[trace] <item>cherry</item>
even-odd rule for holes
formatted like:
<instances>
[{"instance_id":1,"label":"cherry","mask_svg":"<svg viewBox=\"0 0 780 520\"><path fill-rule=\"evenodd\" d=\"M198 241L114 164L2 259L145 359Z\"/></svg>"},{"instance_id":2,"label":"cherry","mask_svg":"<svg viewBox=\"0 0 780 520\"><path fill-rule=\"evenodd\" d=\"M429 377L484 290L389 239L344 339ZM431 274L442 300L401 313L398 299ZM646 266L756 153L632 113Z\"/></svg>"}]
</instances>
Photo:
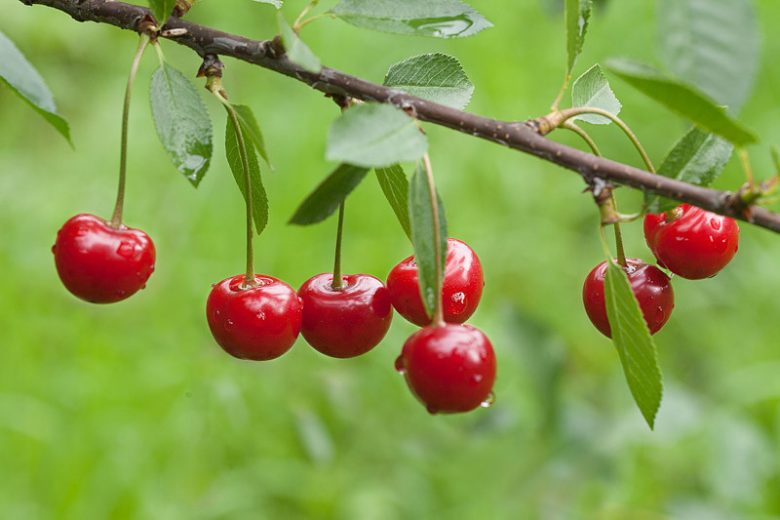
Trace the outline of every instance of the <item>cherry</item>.
<instances>
[{"instance_id":1,"label":"cherry","mask_svg":"<svg viewBox=\"0 0 780 520\"><path fill-rule=\"evenodd\" d=\"M484 282L481 264L475 252L466 244L460 240L449 238L442 292L444 320L449 323L464 323L475 311L481 298ZM418 271L414 256L409 256L393 268L388 276L387 287L390 292L393 306L405 319L419 326L431 324L431 319L426 313L420 292Z\"/></svg>"},{"instance_id":2,"label":"cherry","mask_svg":"<svg viewBox=\"0 0 780 520\"><path fill-rule=\"evenodd\" d=\"M317 275L306 281L298 292L303 305L302 334L309 344L323 354L338 358L348 358L364 354L376 346L386 335L392 320L392 309L389 292L378 278L365 274L345 275L341 277L342 285L340 289L333 289L333 274L327 273Z\"/></svg>"},{"instance_id":3,"label":"cherry","mask_svg":"<svg viewBox=\"0 0 780 520\"><path fill-rule=\"evenodd\" d=\"M647 214L644 221L644 226L646 242L661 266L684 278L693 280L713 277L729 263L738 250L739 226L734 219L709 212L688 204L681 204L669 213Z\"/></svg>"},{"instance_id":4,"label":"cherry","mask_svg":"<svg viewBox=\"0 0 780 520\"><path fill-rule=\"evenodd\" d=\"M674 296L671 282L668 276L656 267L649 265L638 259L627 259L627 266L623 268L627 274L632 290L638 301L643 315L651 334L658 332L668 320L674 307ZM598 330L606 336L611 338L611 328L608 320L605 303L604 282L607 266L607 262L602 262L595 267L586 278L583 288L583 301L587 315Z\"/></svg>"},{"instance_id":5,"label":"cherry","mask_svg":"<svg viewBox=\"0 0 780 520\"><path fill-rule=\"evenodd\" d=\"M210 329L218 344L229 354L237 358L261 361L277 358L289 350L295 341L301 329L302 304L295 292L289 285L273 277L262 275L254 275L255 286L247 286L245 274L241 274L226 279L213 286L207 301L207 318Z\"/></svg>"},{"instance_id":6,"label":"cherry","mask_svg":"<svg viewBox=\"0 0 780 520\"><path fill-rule=\"evenodd\" d=\"M113 303L127 298L143 288L154 270L155 258L155 247L149 236L143 231L122 226L114 228L106 221L94 215L88 214L79 214L66 221L58 232L57 237L52 249L58 274L62 282L71 293L84 300L94 303Z\"/></svg>"},{"instance_id":7,"label":"cherry","mask_svg":"<svg viewBox=\"0 0 780 520\"><path fill-rule=\"evenodd\" d=\"M496 359L491 343L481 331L469 325L451 324L426 326L408 338L396 363L396 369L403 374L410 389L430 413L453 413L470 411L480 406L489 406L493 400L492 389L496 374Z\"/></svg>"}]
</instances>

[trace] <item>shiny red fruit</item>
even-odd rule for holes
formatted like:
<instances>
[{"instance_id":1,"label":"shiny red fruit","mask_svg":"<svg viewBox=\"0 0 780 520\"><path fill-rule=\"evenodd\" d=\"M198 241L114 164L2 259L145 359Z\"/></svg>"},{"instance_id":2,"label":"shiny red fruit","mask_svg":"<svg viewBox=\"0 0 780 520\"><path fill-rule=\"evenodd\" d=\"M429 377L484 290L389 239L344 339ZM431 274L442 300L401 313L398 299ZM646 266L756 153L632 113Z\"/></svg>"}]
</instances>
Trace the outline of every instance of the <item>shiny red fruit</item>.
<instances>
[{"instance_id":1,"label":"shiny red fruit","mask_svg":"<svg viewBox=\"0 0 780 520\"><path fill-rule=\"evenodd\" d=\"M273 277L262 275L255 275L256 286L246 288L245 275L241 274L226 279L213 286L207 301L207 318L210 329L217 343L228 353L237 358L261 361L274 359L282 355L292 347L301 329L302 304L294 290L287 284Z\"/></svg>"},{"instance_id":2,"label":"shiny red fruit","mask_svg":"<svg viewBox=\"0 0 780 520\"><path fill-rule=\"evenodd\" d=\"M381 281L372 276L364 274L348 275L342 276L342 287L337 290L332 288L333 274L326 273L314 276L304 283L298 293L303 305L302 334L309 344L321 353L338 358L347 358L364 354L376 346L386 335L392 320L392 309L389 292Z\"/></svg>"},{"instance_id":3,"label":"shiny red fruit","mask_svg":"<svg viewBox=\"0 0 780 520\"><path fill-rule=\"evenodd\" d=\"M481 264L475 252L461 240L449 238L442 292L444 320L449 323L463 323L475 312L481 298L484 282ZM420 291L418 270L414 256L409 256L393 268L388 276L387 287L390 292L393 306L405 319L419 326L431 324L431 318L426 314Z\"/></svg>"},{"instance_id":4,"label":"shiny red fruit","mask_svg":"<svg viewBox=\"0 0 780 520\"><path fill-rule=\"evenodd\" d=\"M668 276L656 267L647 264L638 259L628 259L625 271L651 334L658 332L668 320L674 307L674 296L671 282ZM593 269L586 278L583 288L583 301L587 315L598 330L606 336L611 338L611 328L608 320L605 303L604 282L607 266L607 262L602 262Z\"/></svg>"},{"instance_id":5,"label":"shiny red fruit","mask_svg":"<svg viewBox=\"0 0 780 520\"><path fill-rule=\"evenodd\" d=\"M739 227L734 219L709 212L687 204L682 204L669 213L647 214L644 221L645 238L648 245L660 264L681 277L696 280L714 276L728 264L737 252L739 239Z\"/></svg>"},{"instance_id":6,"label":"shiny red fruit","mask_svg":"<svg viewBox=\"0 0 780 520\"><path fill-rule=\"evenodd\" d=\"M493 401L492 390L496 375L496 359L491 343L481 331L469 325L446 324L425 327L408 338L396 363L396 369L403 374L410 389L430 413L450 413L467 412L480 406L489 407Z\"/></svg>"},{"instance_id":7,"label":"shiny red fruit","mask_svg":"<svg viewBox=\"0 0 780 520\"><path fill-rule=\"evenodd\" d=\"M58 232L56 240L52 249L58 274L62 282L71 293L84 300L94 303L111 303L126 299L143 288L154 270L155 258L155 247L149 236L143 231L122 226L114 228L106 221L94 215L88 214L79 214L66 221Z\"/></svg>"}]
</instances>

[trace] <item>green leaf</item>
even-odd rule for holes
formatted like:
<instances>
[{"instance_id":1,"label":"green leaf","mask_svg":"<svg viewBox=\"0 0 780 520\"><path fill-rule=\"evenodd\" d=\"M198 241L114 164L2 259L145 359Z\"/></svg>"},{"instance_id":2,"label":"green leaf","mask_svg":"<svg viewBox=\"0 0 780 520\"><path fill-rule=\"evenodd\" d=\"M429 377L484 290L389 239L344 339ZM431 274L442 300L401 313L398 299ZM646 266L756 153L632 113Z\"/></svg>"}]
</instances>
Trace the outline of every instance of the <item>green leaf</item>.
<instances>
[{"instance_id":1,"label":"green leaf","mask_svg":"<svg viewBox=\"0 0 780 520\"><path fill-rule=\"evenodd\" d=\"M411 239L411 230L409 217L408 200L409 184L405 173L403 169L400 165L396 164L389 167L376 169L376 177L384 194L406 235Z\"/></svg>"},{"instance_id":2,"label":"green leaf","mask_svg":"<svg viewBox=\"0 0 780 520\"><path fill-rule=\"evenodd\" d=\"M191 82L181 72L166 64L160 66L152 76L150 97L152 113L159 139L168 153L174 165L196 188L209 168L213 150L212 139L212 127L210 117L200 96Z\"/></svg>"},{"instance_id":3,"label":"green leaf","mask_svg":"<svg viewBox=\"0 0 780 520\"><path fill-rule=\"evenodd\" d=\"M626 274L623 269L610 260L605 277L605 294L606 308L614 343L619 355L629 387L636 403L649 426L653 430L655 418L661 402L663 390L662 378L657 358L656 348Z\"/></svg>"},{"instance_id":4,"label":"green leaf","mask_svg":"<svg viewBox=\"0 0 780 520\"><path fill-rule=\"evenodd\" d=\"M411 226L411 236L415 254L415 260L418 267L421 296L428 314L432 316L436 301L441 292L441 280L437 279L437 261L443 272L447 251L447 224L443 205L437 192L436 196L439 216L440 256L436 257L433 213L431 203L432 197L427 177L422 165L418 165L417 172L413 175L409 188L409 215Z\"/></svg>"},{"instance_id":5,"label":"green leaf","mask_svg":"<svg viewBox=\"0 0 780 520\"><path fill-rule=\"evenodd\" d=\"M263 159L268 166L272 167L267 153L263 136L259 125L255 117L251 108L245 105L232 105L236 112L245 138L254 148Z\"/></svg>"},{"instance_id":6,"label":"green leaf","mask_svg":"<svg viewBox=\"0 0 780 520\"><path fill-rule=\"evenodd\" d=\"M278 23L283 46L284 46L287 58L293 63L310 72L319 73L322 68L320 60L292 29L285 19L282 13L278 13Z\"/></svg>"},{"instance_id":7,"label":"green leaf","mask_svg":"<svg viewBox=\"0 0 780 520\"><path fill-rule=\"evenodd\" d=\"M426 99L458 109L464 109L468 104L474 91L474 87L456 58L438 53L413 57L392 66L385 77L384 85L396 88L412 95Z\"/></svg>"},{"instance_id":8,"label":"green leaf","mask_svg":"<svg viewBox=\"0 0 780 520\"><path fill-rule=\"evenodd\" d=\"M777 175L780 175L780 152L777 147L773 146L770 149L770 151L775 170Z\"/></svg>"},{"instance_id":9,"label":"green leaf","mask_svg":"<svg viewBox=\"0 0 780 520\"><path fill-rule=\"evenodd\" d=\"M427 150L427 139L419 130L415 120L396 107L384 104L368 103L354 106L345 111L331 126L328 139L326 156L328 160L344 162L368 168L387 167L399 162L419 160Z\"/></svg>"},{"instance_id":10,"label":"green leaf","mask_svg":"<svg viewBox=\"0 0 780 520\"><path fill-rule=\"evenodd\" d=\"M385 32L408 35L427 36L442 38L464 37L471 36L493 25L472 8L459 0L342 0L330 12L354 26Z\"/></svg>"},{"instance_id":11,"label":"green leaf","mask_svg":"<svg viewBox=\"0 0 780 520\"><path fill-rule=\"evenodd\" d=\"M693 87L671 78L642 63L622 59L609 61L607 68L641 92L680 115L687 118L700 127L723 137L739 147L756 142L756 136L739 122L728 115L726 111L705 95Z\"/></svg>"},{"instance_id":12,"label":"green leaf","mask_svg":"<svg viewBox=\"0 0 780 520\"><path fill-rule=\"evenodd\" d=\"M567 73L571 74L577 58L581 52L586 34L592 9L592 4L591 0L565 0L565 18L567 46Z\"/></svg>"},{"instance_id":13,"label":"green leaf","mask_svg":"<svg viewBox=\"0 0 780 520\"><path fill-rule=\"evenodd\" d=\"M752 90L759 64L760 42L760 31L751 0L659 0L657 11L661 59L675 76L697 87L720 104L725 105L734 113L738 113Z\"/></svg>"},{"instance_id":14,"label":"green leaf","mask_svg":"<svg viewBox=\"0 0 780 520\"><path fill-rule=\"evenodd\" d=\"M341 164L319 184L297 209L289 222L290 224L305 225L315 224L324 220L338 209L340 205L365 177L369 169L347 164Z\"/></svg>"},{"instance_id":15,"label":"green leaf","mask_svg":"<svg viewBox=\"0 0 780 520\"><path fill-rule=\"evenodd\" d=\"M269 4L279 9L281 8L283 4L283 0L253 0L256 2L260 3Z\"/></svg>"},{"instance_id":16,"label":"green leaf","mask_svg":"<svg viewBox=\"0 0 780 520\"><path fill-rule=\"evenodd\" d=\"M239 118L239 123L247 150L247 159L248 163L253 206L253 218L257 234L261 233L267 225L268 219L268 202L261 176L257 156L248 142L243 124ZM239 141L235 126L228 110L228 114L225 138L225 147L226 157L234 178L246 203L247 199L245 176L239 148Z\"/></svg>"},{"instance_id":17,"label":"green leaf","mask_svg":"<svg viewBox=\"0 0 780 520\"><path fill-rule=\"evenodd\" d=\"M728 142L713 134L694 128L679 140L668 154L657 172L661 175L702 186L709 186L722 171L732 154L733 146ZM647 202L649 212L657 213L673 209L679 202L654 195L648 195Z\"/></svg>"},{"instance_id":18,"label":"green leaf","mask_svg":"<svg viewBox=\"0 0 780 520\"><path fill-rule=\"evenodd\" d=\"M52 93L37 70L31 65L10 39L0 32L0 79L11 88L11 90L25 101L60 133L72 145L68 123L58 114Z\"/></svg>"},{"instance_id":19,"label":"green leaf","mask_svg":"<svg viewBox=\"0 0 780 520\"><path fill-rule=\"evenodd\" d=\"M599 65L595 64L575 81L572 88L572 99L573 107L593 107L602 109L617 116L622 108L620 101L617 99ZM592 114L583 114L572 119L581 120L593 124L608 124L612 122L608 117Z\"/></svg>"},{"instance_id":20,"label":"green leaf","mask_svg":"<svg viewBox=\"0 0 780 520\"><path fill-rule=\"evenodd\" d=\"M149 5L155 18L161 28L164 25L168 18L171 14L176 4L176 0L149 0Z\"/></svg>"}]
</instances>

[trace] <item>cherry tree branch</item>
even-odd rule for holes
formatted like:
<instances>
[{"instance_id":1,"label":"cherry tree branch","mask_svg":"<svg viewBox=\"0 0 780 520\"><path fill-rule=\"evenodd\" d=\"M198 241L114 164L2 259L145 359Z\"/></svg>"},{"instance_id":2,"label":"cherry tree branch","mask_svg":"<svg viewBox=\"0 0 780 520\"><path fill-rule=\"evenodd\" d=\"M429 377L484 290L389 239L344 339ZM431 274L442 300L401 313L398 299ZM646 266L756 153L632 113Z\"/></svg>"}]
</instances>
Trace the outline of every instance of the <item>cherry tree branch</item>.
<instances>
[{"instance_id":1,"label":"cherry tree branch","mask_svg":"<svg viewBox=\"0 0 780 520\"><path fill-rule=\"evenodd\" d=\"M328 94L396 105L421 120L446 127L521 151L576 172L592 186L597 179L653 193L682 202L686 202L716 213L733 217L773 231L780 233L780 215L759 206L745 206L737 194L693 185L650 173L631 166L595 156L555 142L542 136L532 124L497 120L465 112L406 94L397 90L376 84L324 66L319 73L308 72L287 59L277 40L253 40L173 17L165 25L162 37L191 48L202 57L209 55L229 56L282 74L307 84L315 89ZM90 21L109 24L123 29L136 31L139 23L149 12L145 8L111 0L19 0L26 5L40 4L65 12L78 21Z\"/></svg>"}]
</instances>

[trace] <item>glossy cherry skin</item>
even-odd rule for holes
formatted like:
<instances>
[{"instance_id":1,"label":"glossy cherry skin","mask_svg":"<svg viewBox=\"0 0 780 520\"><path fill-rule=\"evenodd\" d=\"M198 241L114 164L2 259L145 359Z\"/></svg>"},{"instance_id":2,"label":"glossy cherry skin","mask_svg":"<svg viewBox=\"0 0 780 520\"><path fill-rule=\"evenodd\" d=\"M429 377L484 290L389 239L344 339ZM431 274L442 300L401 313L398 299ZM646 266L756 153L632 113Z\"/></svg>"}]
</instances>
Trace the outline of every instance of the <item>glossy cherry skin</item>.
<instances>
[{"instance_id":1,"label":"glossy cherry skin","mask_svg":"<svg viewBox=\"0 0 780 520\"><path fill-rule=\"evenodd\" d=\"M475 252L461 240L449 238L442 292L444 320L449 323L463 323L476 311L481 297L484 285L482 266ZM390 292L393 307L407 320L419 326L431 324L431 318L426 314L420 291L418 270L414 256L409 256L393 268L388 276L387 287Z\"/></svg>"},{"instance_id":2,"label":"glossy cherry skin","mask_svg":"<svg viewBox=\"0 0 780 520\"><path fill-rule=\"evenodd\" d=\"M412 392L430 413L455 413L471 411L481 405L488 406L493 402L492 390L496 375L496 358L491 343L481 331L469 325L446 324L425 327L408 338L396 363L396 369L403 374Z\"/></svg>"},{"instance_id":3,"label":"glossy cherry skin","mask_svg":"<svg viewBox=\"0 0 780 520\"><path fill-rule=\"evenodd\" d=\"M145 232L123 226L114 228L106 221L94 215L88 214L78 214L65 222L59 231L52 249L58 274L65 287L76 296L91 303L111 303L126 299L144 287L154 270L156 253L153 242Z\"/></svg>"},{"instance_id":4,"label":"glossy cherry skin","mask_svg":"<svg viewBox=\"0 0 780 520\"><path fill-rule=\"evenodd\" d=\"M644 222L644 227L646 242L661 266L686 279L702 279L714 276L730 262L738 250L739 234L739 226L734 219L709 212L687 204L683 204L672 210L671 215L666 213L654 214L646 214Z\"/></svg>"},{"instance_id":5,"label":"glossy cherry skin","mask_svg":"<svg viewBox=\"0 0 780 520\"><path fill-rule=\"evenodd\" d=\"M625 270L634 293L651 334L658 332L669 319L674 307L674 296L671 282L668 276L656 267L647 264L638 259L628 259ZM583 301L587 315L598 330L606 336L611 338L611 328L608 320L605 303L604 282L607 266L607 262L602 262L595 267L586 278L583 288Z\"/></svg>"},{"instance_id":6,"label":"glossy cherry skin","mask_svg":"<svg viewBox=\"0 0 780 520\"><path fill-rule=\"evenodd\" d=\"M207 301L207 319L212 334L219 345L228 353L236 358L260 361L275 359L288 351L293 345L301 329L302 311L302 304L294 290L287 284L273 277L264 275L255 275L256 287L246 287L244 274L240 274L226 279L213 286Z\"/></svg>"},{"instance_id":7,"label":"glossy cherry skin","mask_svg":"<svg viewBox=\"0 0 780 520\"><path fill-rule=\"evenodd\" d=\"M298 292L303 305L302 333L307 342L318 351L331 357L342 358L354 357L366 353L377 345L386 335L392 320L392 307L388 290L380 280L370 275L360 274L342 276L342 287L337 290L332 288L333 275L329 273L314 276L305 282Z\"/></svg>"}]
</instances>

